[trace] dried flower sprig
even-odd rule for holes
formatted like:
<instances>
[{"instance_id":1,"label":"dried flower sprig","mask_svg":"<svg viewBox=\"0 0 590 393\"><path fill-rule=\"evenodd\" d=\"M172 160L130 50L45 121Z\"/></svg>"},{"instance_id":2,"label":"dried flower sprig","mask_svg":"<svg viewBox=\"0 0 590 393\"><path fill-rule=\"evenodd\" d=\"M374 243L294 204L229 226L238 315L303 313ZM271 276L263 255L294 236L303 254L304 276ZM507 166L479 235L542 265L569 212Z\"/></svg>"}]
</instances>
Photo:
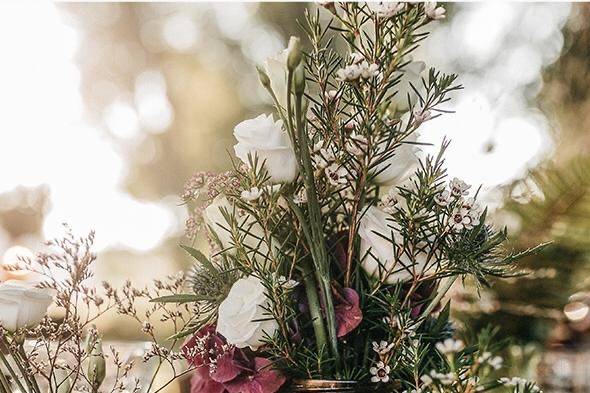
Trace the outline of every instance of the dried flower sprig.
<instances>
[{"instance_id":1,"label":"dried flower sprig","mask_svg":"<svg viewBox=\"0 0 590 393\"><path fill-rule=\"evenodd\" d=\"M102 386L106 392L112 393L125 391L138 392L140 388L138 382L129 377L132 363L122 361L116 349L110 348L109 353L104 353L100 336L92 324L99 318L115 308L118 302L117 291L100 292L88 282L92 277L91 266L97 258L91 250L95 233L79 238L75 237L69 228L65 226L65 237L46 242L49 251L38 253L35 258L21 258L16 265L7 267L8 269L29 271L36 279L36 283L22 295L26 298L38 296L43 293L54 299L54 311L60 319L46 317L39 321L28 320L14 328L0 328L0 359L8 371L10 378L2 382L3 392L8 393L18 390L24 393L39 393L42 389L54 393L69 393L73 391L97 392L105 379L106 361L111 362L117 376L111 387ZM32 311L43 314L46 310L31 308L39 305L23 303L14 311L30 316Z\"/></svg>"}]
</instances>

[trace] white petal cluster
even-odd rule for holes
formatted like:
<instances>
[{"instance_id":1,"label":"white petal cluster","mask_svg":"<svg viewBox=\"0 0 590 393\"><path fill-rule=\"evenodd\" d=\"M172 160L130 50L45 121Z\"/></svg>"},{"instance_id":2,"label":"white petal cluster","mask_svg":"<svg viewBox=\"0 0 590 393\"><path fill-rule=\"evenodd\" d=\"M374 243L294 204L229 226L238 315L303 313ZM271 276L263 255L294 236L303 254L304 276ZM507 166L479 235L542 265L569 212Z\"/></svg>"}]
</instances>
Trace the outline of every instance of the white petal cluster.
<instances>
[{"instance_id":1,"label":"white petal cluster","mask_svg":"<svg viewBox=\"0 0 590 393\"><path fill-rule=\"evenodd\" d=\"M243 190L241 193L241 198L244 200L249 202L253 202L259 199L262 195L262 189L261 189L257 187L252 187L251 189L247 190Z\"/></svg>"},{"instance_id":2,"label":"white petal cluster","mask_svg":"<svg viewBox=\"0 0 590 393\"><path fill-rule=\"evenodd\" d=\"M387 2L368 2L367 4L371 11L379 18L384 19L388 19L394 16L403 10L405 6L405 2L398 2L394 1L390 2L386 1Z\"/></svg>"},{"instance_id":3,"label":"white petal cluster","mask_svg":"<svg viewBox=\"0 0 590 393\"><path fill-rule=\"evenodd\" d=\"M486 351L477 358L477 362L481 364L487 364L491 367L496 370L498 370L502 367L503 363L503 358L500 356L493 356L491 352Z\"/></svg>"},{"instance_id":4,"label":"white petal cluster","mask_svg":"<svg viewBox=\"0 0 590 393\"><path fill-rule=\"evenodd\" d=\"M374 63L370 63L364 60L359 63L354 63L347 66L338 70L336 74L338 80L345 82L350 82L358 80L360 78L366 79L370 79L379 76L380 72L378 64Z\"/></svg>"},{"instance_id":5,"label":"white petal cluster","mask_svg":"<svg viewBox=\"0 0 590 393\"><path fill-rule=\"evenodd\" d=\"M437 7L437 2L435 1L427 1L424 5L425 14L431 19L436 20L444 19L446 16L446 10L441 6Z\"/></svg>"},{"instance_id":6,"label":"white petal cluster","mask_svg":"<svg viewBox=\"0 0 590 393\"><path fill-rule=\"evenodd\" d=\"M450 354L455 353L460 351L464 348L464 344L463 341L450 338L448 338L443 341L436 344L436 349L443 354Z\"/></svg>"},{"instance_id":7,"label":"white petal cluster","mask_svg":"<svg viewBox=\"0 0 590 393\"><path fill-rule=\"evenodd\" d=\"M530 384L530 382L523 378L519 377L514 377L510 378L505 377L498 379L498 382L506 386L517 387L523 387L528 384ZM530 388L532 392L541 392L540 388L538 386L534 385Z\"/></svg>"}]
</instances>

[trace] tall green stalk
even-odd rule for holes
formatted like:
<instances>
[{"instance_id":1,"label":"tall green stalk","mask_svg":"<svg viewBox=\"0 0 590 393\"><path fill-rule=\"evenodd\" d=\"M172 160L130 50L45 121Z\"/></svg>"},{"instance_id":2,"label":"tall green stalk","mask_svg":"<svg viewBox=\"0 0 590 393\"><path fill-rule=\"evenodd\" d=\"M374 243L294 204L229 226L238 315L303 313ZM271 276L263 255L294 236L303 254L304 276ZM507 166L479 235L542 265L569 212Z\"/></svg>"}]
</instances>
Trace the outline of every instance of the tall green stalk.
<instances>
[{"instance_id":1,"label":"tall green stalk","mask_svg":"<svg viewBox=\"0 0 590 393\"><path fill-rule=\"evenodd\" d=\"M295 84L295 92L296 96L295 105L295 119L296 123L297 137L299 144L299 149L308 204L308 211L311 231L312 243L310 246L316 272L316 276L324 303L327 325L327 329L331 352L337 364L340 362L340 358L338 349L337 332L335 312L332 295L328 255L326 251L321 212L317 195L314 178L314 170L311 161L309 149L309 142L307 134L303 124L302 102L305 83L305 75L296 75L295 77L299 79ZM296 72L304 73L302 64Z\"/></svg>"}]
</instances>

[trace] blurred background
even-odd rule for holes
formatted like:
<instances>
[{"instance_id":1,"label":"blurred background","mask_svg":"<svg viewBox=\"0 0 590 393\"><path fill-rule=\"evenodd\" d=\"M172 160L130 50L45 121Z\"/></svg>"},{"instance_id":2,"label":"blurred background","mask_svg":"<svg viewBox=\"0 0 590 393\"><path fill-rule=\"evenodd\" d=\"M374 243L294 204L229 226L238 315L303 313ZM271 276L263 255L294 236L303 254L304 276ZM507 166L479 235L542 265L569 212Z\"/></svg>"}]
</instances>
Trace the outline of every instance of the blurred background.
<instances>
[{"instance_id":1,"label":"blurred background","mask_svg":"<svg viewBox=\"0 0 590 393\"><path fill-rule=\"evenodd\" d=\"M2 2L0 6L0 45L4 55L0 68L0 253L5 263L39 247L42 241L62 234L62 223L67 221L77 234L96 229L99 258L97 277L118 284L130 277L138 284L186 268L189 261L179 250L188 214L180 199L184 181L197 171L228 169L234 124L270 108L253 67L284 48L290 34L299 34L296 18L317 5L301 3L66 4ZM432 35L413 57L445 72L457 72L465 88L448 107L456 112L423 125L421 139L437 146L444 135L453 139L447 158L449 174L480 185L497 225L507 225L513 237L511 247L520 249L548 240L555 241L540 255L525 261L529 276L497 284L477 295L472 288L454 290L456 317L476 327L491 323L502 325L502 334L516 338L510 355L522 360L515 363L551 381L556 391L590 391L590 349L587 343L590 328L590 117L590 3L488 3L449 3L446 20L432 24ZM134 330L116 329L107 322L104 327L116 340L141 338Z\"/></svg>"}]
</instances>

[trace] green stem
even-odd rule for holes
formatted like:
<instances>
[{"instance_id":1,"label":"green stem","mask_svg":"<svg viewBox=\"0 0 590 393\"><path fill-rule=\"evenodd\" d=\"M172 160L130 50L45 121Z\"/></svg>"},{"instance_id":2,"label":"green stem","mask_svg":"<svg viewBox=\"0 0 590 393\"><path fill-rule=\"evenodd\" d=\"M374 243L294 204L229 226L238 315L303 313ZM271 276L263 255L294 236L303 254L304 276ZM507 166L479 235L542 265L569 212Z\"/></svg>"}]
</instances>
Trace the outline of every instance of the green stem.
<instances>
[{"instance_id":1,"label":"green stem","mask_svg":"<svg viewBox=\"0 0 590 393\"><path fill-rule=\"evenodd\" d=\"M332 355L337 365L340 363L337 338L337 331L334 306L332 297L327 253L325 245L321 213L314 180L314 172L310 157L308 136L303 125L302 102L302 92L296 95L295 108L295 116L299 145L299 150L303 172L303 177L306 189L308 204L308 211L311 225L311 233L313 242L310 246L318 280L325 309L328 333Z\"/></svg>"},{"instance_id":2,"label":"green stem","mask_svg":"<svg viewBox=\"0 0 590 393\"><path fill-rule=\"evenodd\" d=\"M2 371L0 369L0 392L5 393L11 393L11 390L10 385Z\"/></svg>"},{"instance_id":3,"label":"green stem","mask_svg":"<svg viewBox=\"0 0 590 393\"><path fill-rule=\"evenodd\" d=\"M303 274L305 289L310 311L318 352L326 349L327 343L327 339L326 332L321 311L321 307L318 295L316 283L312 269L307 261L303 263Z\"/></svg>"},{"instance_id":4,"label":"green stem","mask_svg":"<svg viewBox=\"0 0 590 393\"><path fill-rule=\"evenodd\" d=\"M11 376L21 392L24 393L29 392L25 389L17 375L12 368L10 364L1 350L0 353L0 359L8 370ZM2 374L1 371L0 374Z\"/></svg>"},{"instance_id":5,"label":"green stem","mask_svg":"<svg viewBox=\"0 0 590 393\"><path fill-rule=\"evenodd\" d=\"M26 362L27 357L26 353L22 344L18 346L18 357L14 354L12 355L18 367L26 382L28 387L33 391L37 393L41 393L37 382L34 376L28 374L26 370L22 364L22 362Z\"/></svg>"}]
</instances>

